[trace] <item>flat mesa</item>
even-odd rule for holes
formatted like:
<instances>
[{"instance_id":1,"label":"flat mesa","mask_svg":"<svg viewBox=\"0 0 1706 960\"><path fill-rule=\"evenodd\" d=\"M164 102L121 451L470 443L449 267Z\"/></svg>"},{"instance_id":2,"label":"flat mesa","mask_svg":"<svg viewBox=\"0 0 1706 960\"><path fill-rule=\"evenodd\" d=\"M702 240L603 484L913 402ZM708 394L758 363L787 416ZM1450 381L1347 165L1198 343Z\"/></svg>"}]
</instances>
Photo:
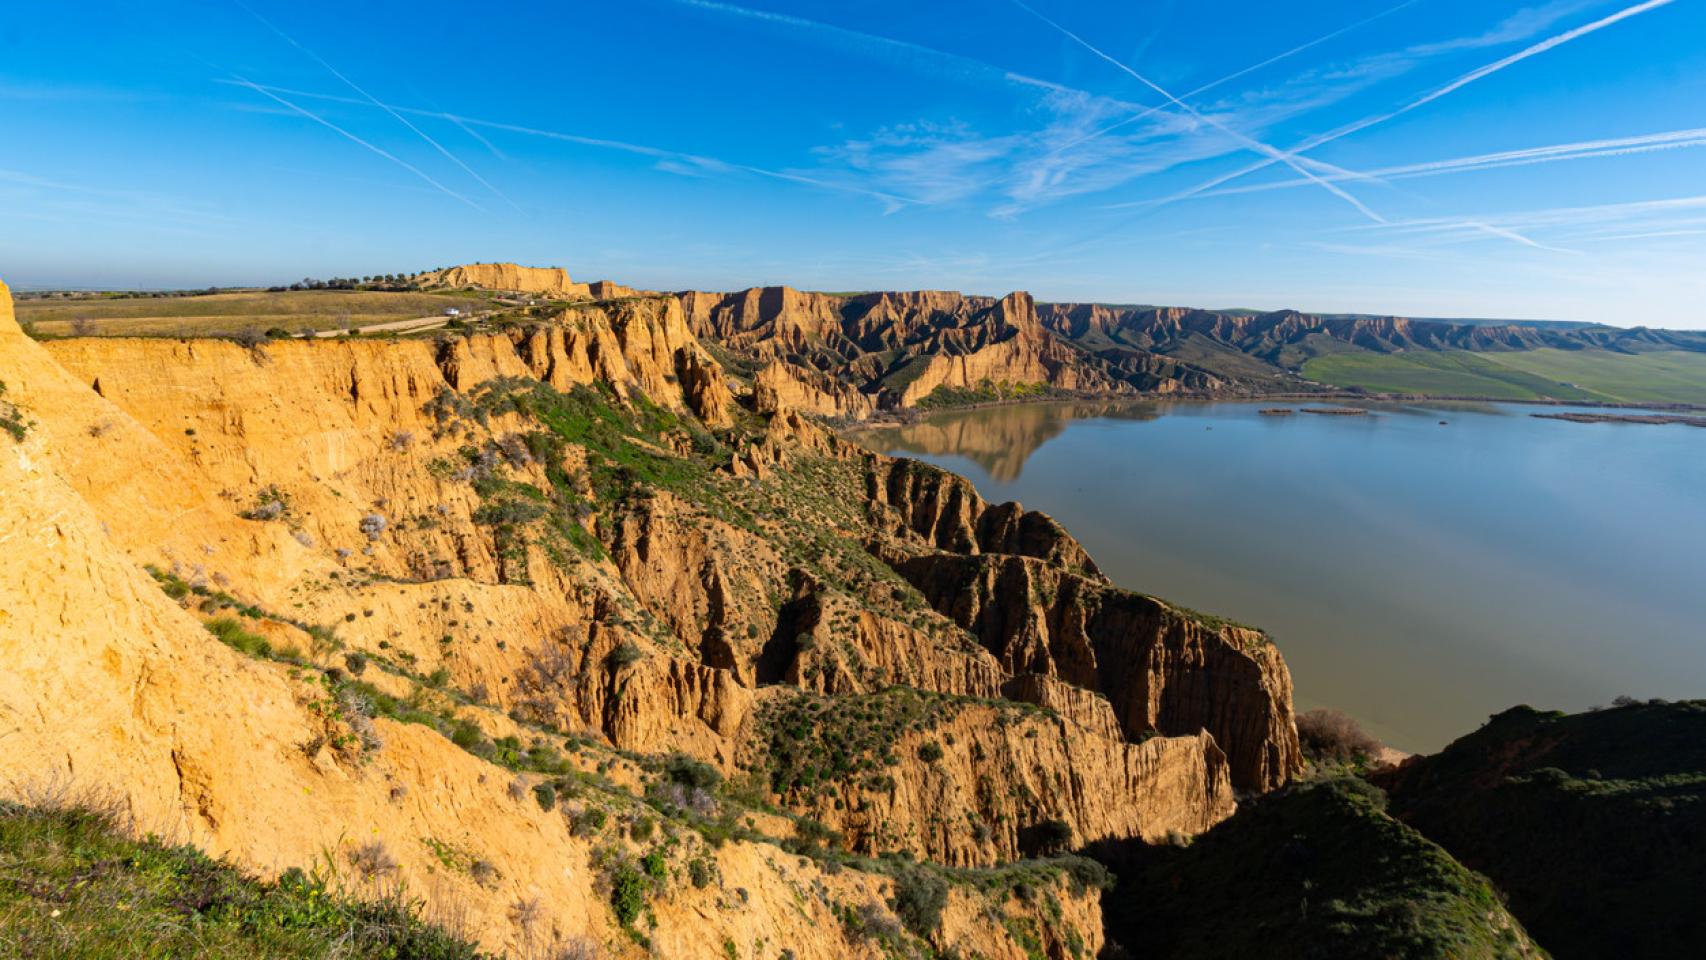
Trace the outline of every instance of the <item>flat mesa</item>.
<instances>
[{"instance_id":1,"label":"flat mesa","mask_svg":"<svg viewBox=\"0 0 1706 960\"><path fill-rule=\"evenodd\" d=\"M1331 408L1302 408L1301 412L1310 414L1340 416L1367 416L1369 411L1356 408L1343 408L1333 407Z\"/></svg>"},{"instance_id":2,"label":"flat mesa","mask_svg":"<svg viewBox=\"0 0 1706 960\"><path fill-rule=\"evenodd\" d=\"M1535 413L1530 416L1540 419L1560 420L1579 423L1613 423L1636 424L1680 424L1698 427L1706 427L1706 416L1642 414L1558 413Z\"/></svg>"}]
</instances>

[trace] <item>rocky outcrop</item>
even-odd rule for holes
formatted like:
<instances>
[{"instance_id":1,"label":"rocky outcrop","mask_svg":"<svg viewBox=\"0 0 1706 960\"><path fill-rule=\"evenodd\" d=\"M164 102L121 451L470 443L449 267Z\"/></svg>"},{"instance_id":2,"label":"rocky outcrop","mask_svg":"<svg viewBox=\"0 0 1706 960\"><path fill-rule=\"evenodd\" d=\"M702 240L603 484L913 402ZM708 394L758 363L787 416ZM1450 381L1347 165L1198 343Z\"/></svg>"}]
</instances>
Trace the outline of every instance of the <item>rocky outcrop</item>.
<instances>
[{"instance_id":1,"label":"rocky outcrop","mask_svg":"<svg viewBox=\"0 0 1706 960\"><path fill-rule=\"evenodd\" d=\"M974 635L1010 674L1037 673L1106 694L1126 738L1135 739L1158 732L1173 735L1209 731L1229 756L1233 783L1241 790L1263 791L1277 787L1301 769L1301 755L1292 718L1290 677L1276 649L1257 630L1210 622L1162 603L1029 557L938 553L886 559L941 612Z\"/></svg>"},{"instance_id":2,"label":"rocky outcrop","mask_svg":"<svg viewBox=\"0 0 1706 960\"><path fill-rule=\"evenodd\" d=\"M875 519L880 525L897 522L889 530L922 538L926 543L943 550L969 554L1002 553L1034 557L1068 570L1099 578L1101 574L1084 548L1052 518L1011 502L993 507L985 502L965 478L916 460L871 457L865 472L867 499L887 511L877 511Z\"/></svg>"},{"instance_id":3,"label":"rocky outcrop","mask_svg":"<svg viewBox=\"0 0 1706 960\"><path fill-rule=\"evenodd\" d=\"M1083 362L1084 356L1041 328L1030 295L1018 292L998 299L934 291L837 296L773 287L728 294L687 293L679 295L690 326L701 337L715 342L758 367L760 408L773 408L779 403L826 416L863 419L877 410L914 407L939 388L974 390L996 385L1119 392L1129 388Z\"/></svg>"},{"instance_id":4,"label":"rocky outcrop","mask_svg":"<svg viewBox=\"0 0 1706 960\"><path fill-rule=\"evenodd\" d=\"M550 268L526 267L510 263L462 265L418 274L411 279L421 289L452 289L475 288L499 292L569 300L608 300L641 296L639 291L608 281L585 283L572 282L566 269L556 267Z\"/></svg>"},{"instance_id":5,"label":"rocky outcrop","mask_svg":"<svg viewBox=\"0 0 1706 960\"><path fill-rule=\"evenodd\" d=\"M855 387L814 369L797 366L773 359L757 372L753 381L754 411L767 415L791 409L826 417L865 418L878 409L875 397L861 392Z\"/></svg>"},{"instance_id":6,"label":"rocky outcrop","mask_svg":"<svg viewBox=\"0 0 1706 960\"><path fill-rule=\"evenodd\" d=\"M1138 744L1104 738L1058 715L1000 704L947 701L928 707L934 715L886 745L898 761L873 778L822 781L782 793L790 806L838 832L851 849L871 854L900 850L943 863L972 867L1081 847L1112 838L1163 841L1171 835L1196 835L1231 815L1236 806L1225 758L1210 736L1155 737Z\"/></svg>"}]
</instances>

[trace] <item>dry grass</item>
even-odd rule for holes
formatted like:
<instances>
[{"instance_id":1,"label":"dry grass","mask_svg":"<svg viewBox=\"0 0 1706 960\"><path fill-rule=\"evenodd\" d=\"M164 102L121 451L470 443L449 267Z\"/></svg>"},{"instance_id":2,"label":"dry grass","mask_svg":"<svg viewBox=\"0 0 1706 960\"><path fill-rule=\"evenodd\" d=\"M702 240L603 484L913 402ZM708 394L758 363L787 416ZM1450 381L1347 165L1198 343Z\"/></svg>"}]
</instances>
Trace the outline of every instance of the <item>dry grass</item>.
<instances>
[{"instance_id":1,"label":"dry grass","mask_svg":"<svg viewBox=\"0 0 1706 960\"><path fill-rule=\"evenodd\" d=\"M90 295L67 299L41 298L20 300L16 305L18 321L30 325L38 336L213 336L280 328L293 332L329 330L442 314L446 308L457 307L466 313L489 305L486 293L414 293L369 291L313 290L272 292L260 291L153 297L114 297Z\"/></svg>"}]
</instances>

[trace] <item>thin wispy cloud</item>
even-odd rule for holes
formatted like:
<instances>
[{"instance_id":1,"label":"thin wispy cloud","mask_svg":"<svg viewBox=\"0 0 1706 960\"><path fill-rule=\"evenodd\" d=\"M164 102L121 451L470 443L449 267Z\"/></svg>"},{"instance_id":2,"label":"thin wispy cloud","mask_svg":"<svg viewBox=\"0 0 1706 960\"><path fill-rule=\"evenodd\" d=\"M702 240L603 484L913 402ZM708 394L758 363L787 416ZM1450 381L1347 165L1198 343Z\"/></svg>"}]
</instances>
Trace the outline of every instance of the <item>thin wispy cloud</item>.
<instances>
[{"instance_id":1,"label":"thin wispy cloud","mask_svg":"<svg viewBox=\"0 0 1706 960\"><path fill-rule=\"evenodd\" d=\"M282 105L297 114L322 125L370 151L394 163L415 175L445 194L483 212L483 208L465 196L444 185L417 167L322 117L280 96L271 89L236 76L232 81L250 89Z\"/></svg>"},{"instance_id":2,"label":"thin wispy cloud","mask_svg":"<svg viewBox=\"0 0 1706 960\"><path fill-rule=\"evenodd\" d=\"M1587 24L1558 34L1464 74L1444 85L1385 113L1374 115L1306 140L1286 153L1294 156L1384 123L1445 97L1471 84L1533 57L1631 18L1671 4L1676 0L1647 0ZM1210 180L1162 200L1168 202L1192 197L1273 165L1278 159L1269 158Z\"/></svg>"},{"instance_id":3,"label":"thin wispy cloud","mask_svg":"<svg viewBox=\"0 0 1706 960\"><path fill-rule=\"evenodd\" d=\"M917 199L879 190L868 189L789 171L782 171L654 146L606 138L599 138L525 125L464 116L443 111L384 104L387 109L414 116L439 119L472 127L550 140L651 158L657 161L656 168L668 173L698 175L740 173L839 192L850 193L881 201L889 212L921 203ZM392 159L396 158L282 98L279 94L363 107L375 106L363 99L331 94L256 84L246 80L219 80L256 90Z\"/></svg>"},{"instance_id":4,"label":"thin wispy cloud","mask_svg":"<svg viewBox=\"0 0 1706 960\"><path fill-rule=\"evenodd\" d=\"M1308 166L1327 166L1315 161L1305 160L1250 137L1202 113L1121 61L1111 56L1056 21L1040 13L1021 0L1009 0L1015 5L1064 35L1096 56L1117 68L1161 96L1177 108L1233 137L1248 148L1285 164L1347 203L1375 222L1384 222L1384 218L1343 189L1315 174ZM1349 172L1332 166L1331 172L1343 174Z\"/></svg>"},{"instance_id":5,"label":"thin wispy cloud","mask_svg":"<svg viewBox=\"0 0 1706 960\"><path fill-rule=\"evenodd\" d=\"M520 208L515 202L466 163L405 117L382 102L318 54L300 43L292 36L240 0L234 1L269 30L300 52L317 63L337 79L375 106L380 108L487 189L519 212Z\"/></svg>"}]
</instances>

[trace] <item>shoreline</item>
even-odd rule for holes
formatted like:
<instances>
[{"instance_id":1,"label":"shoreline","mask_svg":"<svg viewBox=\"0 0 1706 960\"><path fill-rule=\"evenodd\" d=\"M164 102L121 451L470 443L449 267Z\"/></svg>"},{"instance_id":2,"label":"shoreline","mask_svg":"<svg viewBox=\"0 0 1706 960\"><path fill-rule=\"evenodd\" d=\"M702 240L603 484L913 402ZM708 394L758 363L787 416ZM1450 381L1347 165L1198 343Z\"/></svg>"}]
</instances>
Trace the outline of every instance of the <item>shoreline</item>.
<instances>
[{"instance_id":1,"label":"shoreline","mask_svg":"<svg viewBox=\"0 0 1706 960\"><path fill-rule=\"evenodd\" d=\"M930 409L914 407L877 411L867 418L824 417L822 421L839 433L915 424L938 415L1017 406L1034 406L1088 402L1141 404L1190 403L1197 404L1284 401L1329 404L1363 404L1487 403L1545 407L1574 407L1609 410L1660 411L1676 414L1706 413L1706 404L1678 403L1646 403L1611 401L1572 401L1549 399L1514 399L1479 396L1412 394L1372 394L1337 391L1333 392L1132 394L1099 392L1061 392L1051 396L992 400ZM1566 420L1570 422L1649 422L1644 420L1626 421L1611 414L1600 420L1580 420L1567 415L1530 414L1535 417ZM1337 413L1332 411L1296 409L1290 412ZM1688 422L1684 417L1667 422ZM1594 417L1586 413L1577 417Z\"/></svg>"}]
</instances>

